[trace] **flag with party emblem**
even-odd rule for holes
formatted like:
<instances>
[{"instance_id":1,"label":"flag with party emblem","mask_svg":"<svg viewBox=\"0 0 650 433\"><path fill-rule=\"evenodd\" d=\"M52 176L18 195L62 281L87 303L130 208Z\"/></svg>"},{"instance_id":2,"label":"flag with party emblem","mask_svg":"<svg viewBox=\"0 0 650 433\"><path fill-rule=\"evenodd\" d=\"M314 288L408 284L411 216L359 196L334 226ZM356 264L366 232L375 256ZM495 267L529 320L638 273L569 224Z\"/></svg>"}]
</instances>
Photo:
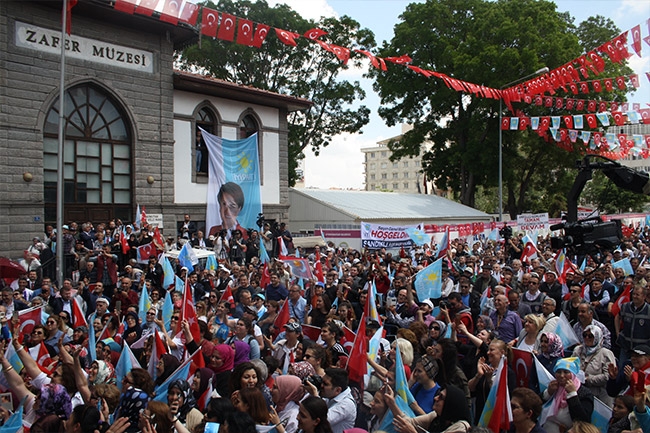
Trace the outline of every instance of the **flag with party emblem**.
<instances>
[{"instance_id":1,"label":"flag with party emblem","mask_svg":"<svg viewBox=\"0 0 650 433\"><path fill-rule=\"evenodd\" d=\"M287 257L281 260L281 261L289 266L292 274L296 277L310 280L314 278L313 277L308 259L304 258L297 258Z\"/></svg>"},{"instance_id":2,"label":"flag with party emblem","mask_svg":"<svg viewBox=\"0 0 650 433\"><path fill-rule=\"evenodd\" d=\"M512 422L512 414L507 379L508 370L505 357L502 356L496 373L482 413L478 423L479 426L486 427L495 433L504 430L508 431L510 427L510 422Z\"/></svg>"},{"instance_id":3,"label":"flag with party emblem","mask_svg":"<svg viewBox=\"0 0 650 433\"><path fill-rule=\"evenodd\" d=\"M398 343L395 346L396 357L395 362L395 396L399 395L409 406L415 401L415 399L409 389L404 367Z\"/></svg>"},{"instance_id":4,"label":"flag with party emblem","mask_svg":"<svg viewBox=\"0 0 650 433\"><path fill-rule=\"evenodd\" d=\"M591 420L591 424L597 427L599 431L603 432L608 431L609 421L612 416L612 408L594 396L594 403L592 415Z\"/></svg>"},{"instance_id":5,"label":"flag with party emblem","mask_svg":"<svg viewBox=\"0 0 650 433\"><path fill-rule=\"evenodd\" d=\"M181 266L188 268L188 274L194 271L194 265L198 264L198 258L196 254L190 244L190 242L186 242L183 246L181 250L178 255L178 260Z\"/></svg>"},{"instance_id":6,"label":"flag with party emblem","mask_svg":"<svg viewBox=\"0 0 650 433\"><path fill-rule=\"evenodd\" d=\"M129 346L125 344L122 349L119 359L115 366L116 384L121 391L122 389L122 383L125 376L134 368L141 368L141 367L137 359L132 352Z\"/></svg>"},{"instance_id":7,"label":"flag with party emblem","mask_svg":"<svg viewBox=\"0 0 650 433\"><path fill-rule=\"evenodd\" d=\"M205 269L209 271L216 271L218 268L218 264L216 259L214 255L209 255L206 261Z\"/></svg>"},{"instance_id":8,"label":"flag with party emblem","mask_svg":"<svg viewBox=\"0 0 650 433\"><path fill-rule=\"evenodd\" d=\"M535 371L537 379L538 384L540 389L540 393L543 393L548 387L551 381L555 380L555 378L541 363L537 358L538 357L533 357L535 367Z\"/></svg>"},{"instance_id":9,"label":"flag with party emblem","mask_svg":"<svg viewBox=\"0 0 650 433\"><path fill-rule=\"evenodd\" d=\"M138 315L142 323L146 323L146 315L152 305L147 288L144 285L140 294L138 308Z\"/></svg>"},{"instance_id":10,"label":"flag with party emblem","mask_svg":"<svg viewBox=\"0 0 650 433\"><path fill-rule=\"evenodd\" d=\"M414 284L418 295L418 299L422 300L431 298L436 299L440 298L442 295L442 257L416 274L416 278Z\"/></svg>"},{"instance_id":11,"label":"flag with party emblem","mask_svg":"<svg viewBox=\"0 0 650 433\"><path fill-rule=\"evenodd\" d=\"M371 280L366 283L367 297L366 302L364 306L364 313L366 317L370 320L377 321L381 326L382 322L381 318L379 315L377 307L376 294L376 290L375 281Z\"/></svg>"},{"instance_id":12,"label":"flag with party emblem","mask_svg":"<svg viewBox=\"0 0 650 433\"><path fill-rule=\"evenodd\" d=\"M20 372L23 369L24 365L21 360L15 349L13 344L8 344L5 353L5 359L7 359L16 372Z\"/></svg>"},{"instance_id":13,"label":"flag with party emblem","mask_svg":"<svg viewBox=\"0 0 650 433\"><path fill-rule=\"evenodd\" d=\"M565 315L561 311L559 318L556 328L555 333L561 338L563 345L565 349L569 348L576 344L579 344L580 342L577 336Z\"/></svg>"},{"instance_id":14,"label":"flag with party emblem","mask_svg":"<svg viewBox=\"0 0 650 433\"><path fill-rule=\"evenodd\" d=\"M0 433L14 433L20 431L23 426L23 420L24 404L26 397L20 403L16 411L7 418L4 423L0 428Z\"/></svg>"},{"instance_id":15,"label":"flag with party emblem","mask_svg":"<svg viewBox=\"0 0 650 433\"><path fill-rule=\"evenodd\" d=\"M175 278L175 273L171 264L169 260L165 254L163 254L160 260L160 263L163 270L164 275L163 282L163 288L167 290L171 286L175 284L174 276Z\"/></svg>"},{"instance_id":16,"label":"flag with party emblem","mask_svg":"<svg viewBox=\"0 0 650 433\"><path fill-rule=\"evenodd\" d=\"M382 325L374 334L368 342L368 356L375 360L377 360L381 343L383 336L384 329ZM367 369L368 369L368 373L372 373L373 370L372 366L368 364Z\"/></svg>"},{"instance_id":17,"label":"flag with party emblem","mask_svg":"<svg viewBox=\"0 0 650 433\"><path fill-rule=\"evenodd\" d=\"M621 268L624 272L624 275L627 276L634 274L634 273L629 257L628 259L627 257L612 263L611 265L613 269Z\"/></svg>"},{"instance_id":18,"label":"flag with party emblem","mask_svg":"<svg viewBox=\"0 0 650 433\"><path fill-rule=\"evenodd\" d=\"M271 261L267 251L264 243L264 239L260 236L260 246L259 257L261 262L265 264Z\"/></svg>"},{"instance_id":19,"label":"flag with party emblem","mask_svg":"<svg viewBox=\"0 0 650 433\"><path fill-rule=\"evenodd\" d=\"M176 380L180 380L187 381L190 375L190 365L193 359L193 353L191 357L190 355L163 383L155 388L155 396L153 400L161 402L167 402L167 392L170 384ZM201 347L199 347L195 353L201 351Z\"/></svg>"},{"instance_id":20,"label":"flag with party emblem","mask_svg":"<svg viewBox=\"0 0 650 433\"><path fill-rule=\"evenodd\" d=\"M425 232L425 231L420 229L416 227L408 227L404 230L409 236L415 245L420 246L425 244L429 242L430 240L429 236Z\"/></svg>"}]
</instances>

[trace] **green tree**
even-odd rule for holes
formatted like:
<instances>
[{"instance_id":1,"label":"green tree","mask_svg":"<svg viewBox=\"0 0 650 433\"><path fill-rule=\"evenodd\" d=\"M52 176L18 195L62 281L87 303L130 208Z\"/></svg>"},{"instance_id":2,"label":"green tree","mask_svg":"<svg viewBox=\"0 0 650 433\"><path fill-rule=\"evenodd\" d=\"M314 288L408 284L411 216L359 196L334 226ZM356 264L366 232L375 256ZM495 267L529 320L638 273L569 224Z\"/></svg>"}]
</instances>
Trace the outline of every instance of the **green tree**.
<instances>
[{"instance_id":1,"label":"green tree","mask_svg":"<svg viewBox=\"0 0 650 433\"><path fill-rule=\"evenodd\" d=\"M611 23L597 18L580 27L579 34L569 14L558 12L554 3L548 1L518 0L428 0L428 2L408 5L395 29L395 38L381 48L380 55L410 54L416 66L441 72L465 81L498 89L545 66L553 69L577 57L586 50L580 43L601 43L617 34ZM393 67L386 73L369 72L375 79L375 88L380 94L383 105L379 112L389 125L404 122L413 124L415 128L391 145L395 158L418 154L422 143L427 141L433 144L423 155L423 169L442 188L451 187L462 203L474 207L477 187L494 188L498 180L499 103L493 100L462 94L446 87L441 80L424 77L402 67ZM579 156L579 146L572 155L539 137L533 130L521 131L503 131L503 154L504 208L511 218L524 211L548 211L557 215L566 203L566 192L570 189L573 172L567 170ZM566 112L532 105L519 104L515 108L520 109L528 116L560 115ZM612 94L597 94L607 100L612 100ZM482 210L495 213L495 208ZM504 110L504 117L513 115ZM486 204L493 200L480 200ZM608 73L616 73L613 67Z\"/></svg>"},{"instance_id":2,"label":"green tree","mask_svg":"<svg viewBox=\"0 0 650 433\"><path fill-rule=\"evenodd\" d=\"M647 196L641 194L637 194L620 188L612 182L601 172L598 171L594 173L592 180L588 182L581 196L581 204L588 206L594 206L602 213L612 214L630 212L643 212L645 208L650 200Z\"/></svg>"},{"instance_id":3,"label":"green tree","mask_svg":"<svg viewBox=\"0 0 650 433\"><path fill-rule=\"evenodd\" d=\"M241 84L310 100L314 105L307 111L290 113L288 117L289 139L290 186L295 183L295 171L299 159L304 158L303 150L310 148L317 156L321 148L329 144L333 136L344 132L355 133L368 123L370 110L364 106L352 107L353 103L364 98L365 94L358 81L352 82L339 77L339 73L352 65L360 66L360 56L353 57L346 66L332 54L304 38L297 38L298 47L286 46L271 32L260 49L226 42L203 36L199 44L188 47L178 54L177 59L183 69L205 72L215 77ZM370 49L375 46L374 35L370 30L361 28L358 22L345 15L339 19L323 18L317 22L306 20L286 5L277 5L271 8L265 1L240 1L222 0L215 5L208 1L206 6L282 29L303 33L312 28L321 28L329 34L321 39L329 43L350 48Z\"/></svg>"}]
</instances>

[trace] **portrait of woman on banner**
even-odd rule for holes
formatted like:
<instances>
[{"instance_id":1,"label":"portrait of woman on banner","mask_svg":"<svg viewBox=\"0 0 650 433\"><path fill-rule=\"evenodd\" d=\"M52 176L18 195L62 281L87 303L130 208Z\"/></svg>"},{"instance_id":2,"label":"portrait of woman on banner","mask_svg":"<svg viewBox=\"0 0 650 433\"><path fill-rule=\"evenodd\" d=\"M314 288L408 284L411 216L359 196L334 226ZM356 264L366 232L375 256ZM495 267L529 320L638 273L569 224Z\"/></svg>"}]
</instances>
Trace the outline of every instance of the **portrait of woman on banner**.
<instances>
[{"instance_id":1,"label":"portrait of woman on banner","mask_svg":"<svg viewBox=\"0 0 650 433\"><path fill-rule=\"evenodd\" d=\"M238 221L238 217L245 204L245 199L243 190L239 185L233 182L226 182L221 187L217 196L217 201L219 205L219 212L221 219L221 225L210 227L209 235L219 236L222 230L227 230L226 235L228 239L232 237L233 230L240 230L243 240L246 240L248 236L247 231Z\"/></svg>"}]
</instances>

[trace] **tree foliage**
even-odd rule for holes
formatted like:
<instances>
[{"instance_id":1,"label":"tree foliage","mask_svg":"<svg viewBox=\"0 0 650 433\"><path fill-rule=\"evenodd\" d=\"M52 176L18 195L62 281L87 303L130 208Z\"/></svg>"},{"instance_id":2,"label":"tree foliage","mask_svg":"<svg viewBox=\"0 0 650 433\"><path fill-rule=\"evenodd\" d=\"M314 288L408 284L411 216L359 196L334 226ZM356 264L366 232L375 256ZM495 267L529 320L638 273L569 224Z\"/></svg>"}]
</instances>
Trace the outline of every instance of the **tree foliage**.
<instances>
[{"instance_id":1,"label":"tree foliage","mask_svg":"<svg viewBox=\"0 0 650 433\"><path fill-rule=\"evenodd\" d=\"M568 13L559 13L551 1L518 0L429 0L423 3L410 4L401 16L392 40L381 47L380 56L410 54L415 65L440 72L462 80L499 89L545 66L552 69L562 65L596 46L583 47L580 43L599 44L618 34L611 23L598 16L577 29ZM383 105L379 112L390 126L401 122L411 124L415 127L391 146L395 159L420 153L421 143L430 142L432 146L423 153L423 166L428 176L441 188L452 187L463 204L474 206L477 186L494 188L498 183L499 101L464 95L446 87L443 82L434 78L426 78L402 67L392 67L385 73L371 71ZM566 204L566 192L570 189L573 172L567 170L580 155L571 155L528 130L524 131L503 131L503 157L504 207L512 218L525 211L549 211L557 215ZM560 115L552 109L523 105L519 108L528 116ZM616 95L602 93L597 97L612 101ZM609 68L607 77L621 69ZM483 209L493 213L497 209ZM503 116L513 116L504 111Z\"/></svg>"},{"instance_id":2,"label":"tree foliage","mask_svg":"<svg viewBox=\"0 0 650 433\"><path fill-rule=\"evenodd\" d=\"M177 58L183 69L205 72L215 77L241 84L309 100L314 104L308 111L289 113L289 146L290 184L295 184L295 170L298 160L304 157L303 151L307 148L318 154L321 148L329 144L333 136L345 132L358 132L369 120L369 110L366 106L351 107L353 103L364 98L365 94L358 81L353 82L340 78L340 73L353 65L359 65L360 56L351 59L348 65L344 65L332 54L304 38L297 39L298 47L291 47L283 44L271 30L261 49L231 43L203 36L200 43L189 47L180 52ZM216 5L209 2L204 5L214 9L282 29L303 33L312 28L318 27L329 33L322 39L330 43L350 48L372 49L375 45L374 36L370 30L361 28L358 22L346 16L337 19L323 18L317 22L306 20L286 5L271 7L264 1L243 1L221 0Z\"/></svg>"}]
</instances>

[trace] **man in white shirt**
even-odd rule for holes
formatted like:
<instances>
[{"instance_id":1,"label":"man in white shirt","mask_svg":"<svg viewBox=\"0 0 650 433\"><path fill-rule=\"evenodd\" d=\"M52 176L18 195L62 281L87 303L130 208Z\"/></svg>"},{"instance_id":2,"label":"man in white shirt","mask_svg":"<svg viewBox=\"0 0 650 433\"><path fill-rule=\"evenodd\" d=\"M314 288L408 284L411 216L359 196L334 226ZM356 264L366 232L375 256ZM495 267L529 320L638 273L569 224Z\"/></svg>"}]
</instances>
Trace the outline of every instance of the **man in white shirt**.
<instances>
[{"instance_id":1,"label":"man in white shirt","mask_svg":"<svg viewBox=\"0 0 650 433\"><path fill-rule=\"evenodd\" d=\"M322 397L325 398L328 406L328 413L327 417L332 429L332 433L343 433L343 431L354 427L357 411L357 405L348 386L348 374L346 370L338 368L326 368L321 390ZM313 394L317 394L316 388L311 384L309 384L309 392Z\"/></svg>"}]
</instances>

